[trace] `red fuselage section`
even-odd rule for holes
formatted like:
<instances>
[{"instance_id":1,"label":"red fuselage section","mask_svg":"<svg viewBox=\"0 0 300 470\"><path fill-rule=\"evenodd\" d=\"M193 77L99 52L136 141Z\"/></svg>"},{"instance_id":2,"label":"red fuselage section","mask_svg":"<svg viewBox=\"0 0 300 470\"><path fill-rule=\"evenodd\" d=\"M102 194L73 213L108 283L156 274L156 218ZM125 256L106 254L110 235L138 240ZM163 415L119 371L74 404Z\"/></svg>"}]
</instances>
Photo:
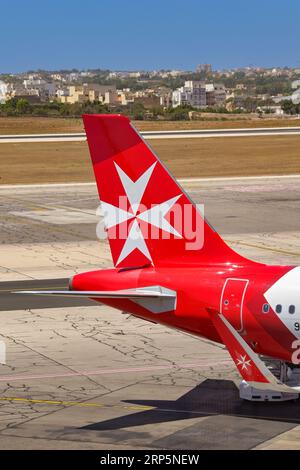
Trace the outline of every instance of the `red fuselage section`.
<instances>
[{"instance_id":1,"label":"red fuselage section","mask_svg":"<svg viewBox=\"0 0 300 470\"><path fill-rule=\"evenodd\" d=\"M291 362L291 356L294 352L293 343L297 337L297 325L300 320L300 305L295 305L295 311L287 317L284 311L278 313L279 307L271 305L267 302L265 294L272 286L280 284L280 279L284 278L289 272L298 268L287 266L268 266L251 262L237 265L231 263L221 264L209 264L196 267L146 267L139 269L112 269L102 270L75 275L72 280L72 290L90 291L130 289L159 285L176 292L176 304L172 310L163 312L155 313L149 307L127 299L100 299L96 300L122 311L152 322L158 323L218 342L222 342L212 323L209 312L210 308L223 314L256 353ZM279 285L278 292L278 302L279 306L281 293ZM295 293L291 290L291 300Z\"/></svg>"}]
</instances>

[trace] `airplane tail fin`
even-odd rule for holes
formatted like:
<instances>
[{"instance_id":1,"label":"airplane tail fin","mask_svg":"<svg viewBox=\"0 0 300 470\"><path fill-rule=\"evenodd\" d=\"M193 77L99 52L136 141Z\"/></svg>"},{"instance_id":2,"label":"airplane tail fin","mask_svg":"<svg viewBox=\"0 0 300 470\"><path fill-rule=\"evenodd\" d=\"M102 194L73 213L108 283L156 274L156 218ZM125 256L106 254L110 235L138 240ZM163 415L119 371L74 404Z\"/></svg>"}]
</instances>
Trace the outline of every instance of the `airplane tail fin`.
<instances>
[{"instance_id":1,"label":"airplane tail fin","mask_svg":"<svg viewBox=\"0 0 300 470\"><path fill-rule=\"evenodd\" d=\"M128 118L120 115L84 115L83 119L99 194L104 220L113 260L115 267L126 268L139 267L149 265L153 266L231 262L239 262L242 258L227 246L213 228L209 225L200 212L131 123Z\"/></svg>"}]
</instances>

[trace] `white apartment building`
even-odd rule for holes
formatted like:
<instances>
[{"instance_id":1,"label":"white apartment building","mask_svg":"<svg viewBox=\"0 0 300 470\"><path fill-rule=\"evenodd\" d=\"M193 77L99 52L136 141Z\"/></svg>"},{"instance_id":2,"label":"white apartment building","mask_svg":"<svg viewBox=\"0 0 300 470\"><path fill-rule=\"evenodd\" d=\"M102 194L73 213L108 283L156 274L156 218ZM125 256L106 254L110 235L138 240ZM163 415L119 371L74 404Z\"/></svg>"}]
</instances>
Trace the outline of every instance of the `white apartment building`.
<instances>
[{"instance_id":1,"label":"white apartment building","mask_svg":"<svg viewBox=\"0 0 300 470\"><path fill-rule=\"evenodd\" d=\"M61 87L56 90L56 97L60 98L63 97L69 96L69 91L68 87Z\"/></svg>"},{"instance_id":2,"label":"white apartment building","mask_svg":"<svg viewBox=\"0 0 300 470\"><path fill-rule=\"evenodd\" d=\"M6 101L9 90L9 85L2 81L0 81L0 104L2 104Z\"/></svg>"},{"instance_id":3,"label":"white apartment building","mask_svg":"<svg viewBox=\"0 0 300 470\"><path fill-rule=\"evenodd\" d=\"M57 74L51 74L51 78L56 81L62 82L66 82L66 78L61 74L55 73Z\"/></svg>"},{"instance_id":4,"label":"white apartment building","mask_svg":"<svg viewBox=\"0 0 300 470\"><path fill-rule=\"evenodd\" d=\"M25 90L30 91L33 95L35 90L37 93L41 98L48 99L55 96L56 92L56 88L55 84L50 82L50 83L45 81L45 80L39 78L29 77L29 78L24 80L23 83Z\"/></svg>"},{"instance_id":5,"label":"white apartment building","mask_svg":"<svg viewBox=\"0 0 300 470\"><path fill-rule=\"evenodd\" d=\"M196 108L201 108L206 106L206 91L205 84L200 81L186 81L184 86L173 91L172 96L172 106L177 107L183 105L188 105L192 106Z\"/></svg>"},{"instance_id":6,"label":"white apartment building","mask_svg":"<svg viewBox=\"0 0 300 470\"><path fill-rule=\"evenodd\" d=\"M182 105L188 105L192 106L196 108L202 108L208 106L220 106L224 104L226 100L227 95L226 90L224 85L220 83L212 84L206 84L201 81L186 81L184 86L173 91L172 96L172 106L175 107Z\"/></svg>"}]
</instances>

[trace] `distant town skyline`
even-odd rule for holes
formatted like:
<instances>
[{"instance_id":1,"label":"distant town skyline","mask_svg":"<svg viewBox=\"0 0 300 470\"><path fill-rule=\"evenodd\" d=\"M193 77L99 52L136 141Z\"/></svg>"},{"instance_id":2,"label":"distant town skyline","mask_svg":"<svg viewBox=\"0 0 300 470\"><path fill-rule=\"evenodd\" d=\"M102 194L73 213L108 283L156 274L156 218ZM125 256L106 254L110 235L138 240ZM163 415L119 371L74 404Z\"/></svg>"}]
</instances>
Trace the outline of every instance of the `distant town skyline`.
<instances>
[{"instance_id":1,"label":"distant town skyline","mask_svg":"<svg viewBox=\"0 0 300 470\"><path fill-rule=\"evenodd\" d=\"M95 0L85 0L84 5L79 0L51 1L42 4L37 0L19 1L14 3L14 14L11 13L11 5L6 3L1 6L1 16L6 19L2 23L0 33L1 49L0 73L16 73L31 70L43 69L47 70L70 69L150 70L169 69L194 70L198 63L211 63L214 69L228 69L251 66L256 67L300 67L300 52L299 29L300 5L296 0L287 0L284 4L284 9L280 0L254 0L248 4L235 0L229 0L225 3L220 0L215 0L213 5L206 2L191 0L187 3L177 0L151 1L151 7L138 1L111 0L110 2L99 2Z\"/></svg>"},{"instance_id":2,"label":"distant town skyline","mask_svg":"<svg viewBox=\"0 0 300 470\"><path fill-rule=\"evenodd\" d=\"M39 67L34 69L34 68L12 72L2 72L0 69L0 75L10 75L14 76L33 75L41 73L52 74L58 72L66 72L70 73L75 72L83 72L108 71L115 75L126 73L130 74L136 72L147 75L152 73L169 72L175 72L179 75L200 73L197 69L199 64L196 64L194 68L186 69L169 68L165 67L153 69L124 68L124 69L119 68L111 69L113 68L97 67L89 68L85 67L81 68L80 67L60 68L43 68ZM249 65L234 67L225 67L218 69L212 66L211 75L220 74L231 71L233 74L235 71L250 70L282 70L286 69L291 70L300 70L300 64L293 66L279 66L273 65L267 66L259 65L261 66Z\"/></svg>"}]
</instances>

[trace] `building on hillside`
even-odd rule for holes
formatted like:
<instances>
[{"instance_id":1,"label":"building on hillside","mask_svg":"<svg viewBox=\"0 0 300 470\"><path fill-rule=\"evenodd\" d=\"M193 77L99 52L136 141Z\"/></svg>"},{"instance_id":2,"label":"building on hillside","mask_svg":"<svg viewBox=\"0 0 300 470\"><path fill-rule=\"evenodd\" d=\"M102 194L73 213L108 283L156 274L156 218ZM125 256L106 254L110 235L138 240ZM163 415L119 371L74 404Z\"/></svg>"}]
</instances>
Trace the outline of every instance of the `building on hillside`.
<instances>
[{"instance_id":1,"label":"building on hillside","mask_svg":"<svg viewBox=\"0 0 300 470\"><path fill-rule=\"evenodd\" d=\"M181 105L188 105L192 106L196 108L203 108L207 106L222 106L226 101L227 93L224 85L220 83L212 84L205 84L205 82L199 81L186 81L184 86L173 91L172 96L172 104L174 108Z\"/></svg>"},{"instance_id":2,"label":"building on hillside","mask_svg":"<svg viewBox=\"0 0 300 470\"><path fill-rule=\"evenodd\" d=\"M64 75L59 73L54 73L56 74L51 74L51 78L55 81L61 82L65 82L67 81L65 76Z\"/></svg>"},{"instance_id":3,"label":"building on hillside","mask_svg":"<svg viewBox=\"0 0 300 470\"><path fill-rule=\"evenodd\" d=\"M64 97L69 96L69 91L68 87L61 87L56 90L56 97L57 97L59 101L61 97Z\"/></svg>"},{"instance_id":4,"label":"building on hillside","mask_svg":"<svg viewBox=\"0 0 300 470\"><path fill-rule=\"evenodd\" d=\"M36 92L41 99L42 100L48 100L55 97L56 93L56 87L54 83L50 82L48 82L40 78L30 77L28 78L23 80L23 85L26 91L31 93L29 94L33 96Z\"/></svg>"},{"instance_id":5,"label":"building on hillside","mask_svg":"<svg viewBox=\"0 0 300 470\"><path fill-rule=\"evenodd\" d=\"M203 73L208 74L212 73L212 68L211 64L199 64L196 68L196 73Z\"/></svg>"},{"instance_id":6,"label":"building on hillside","mask_svg":"<svg viewBox=\"0 0 300 470\"><path fill-rule=\"evenodd\" d=\"M214 85L212 84L206 84L205 89L206 87L206 103L208 107L212 107L216 105L215 92Z\"/></svg>"},{"instance_id":7,"label":"building on hillside","mask_svg":"<svg viewBox=\"0 0 300 470\"><path fill-rule=\"evenodd\" d=\"M6 83L2 81L0 81L0 104L1 104L5 103L8 98L9 92L9 85Z\"/></svg>"},{"instance_id":8,"label":"building on hillside","mask_svg":"<svg viewBox=\"0 0 300 470\"><path fill-rule=\"evenodd\" d=\"M223 106L226 101L227 94L226 91L225 86L222 84L206 84L206 98L207 106Z\"/></svg>"},{"instance_id":9,"label":"building on hillside","mask_svg":"<svg viewBox=\"0 0 300 470\"><path fill-rule=\"evenodd\" d=\"M184 74L185 73L181 70L172 70L169 72L169 76L173 77L174 78L178 77Z\"/></svg>"},{"instance_id":10,"label":"building on hillside","mask_svg":"<svg viewBox=\"0 0 300 470\"><path fill-rule=\"evenodd\" d=\"M159 97L159 105L166 109L172 107L172 89L166 86L160 86L155 90L155 94Z\"/></svg>"},{"instance_id":11,"label":"building on hillside","mask_svg":"<svg viewBox=\"0 0 300 470\"><path fill-rule=\"evenodd\" d=\"M128 106L126 105L131 104L134 102L134 98L132 94L129 89L126 89L122 91L119 91L118 95L119 103L123 106Z\"/></svg>"},{"instance_id":12,"label":"building on hillside","mask_svg":"<svg viewBox=\"0 0 300 470\"><path fill-rule=\"evenodd\" d=\"M224 84L219 83L215 83L214 85L215 101L215 105L217 106L221 106L226 102L227 94Z\"/></svg>"},{"instance_id":13,"label":"building on hillside","mask_svg":"<svg viewBox=\"0 0 300 470\"><path fill-rule=\"evenodd\" d=\"M135 71L137 72L129 72L128 75L129 78L136 78L136 79L141 77L141 72Z\"/></svg>"},{"instance_id":14,"label":"building on hillside","mask_svg":"<svg viewBox=\"0 0 300 470\"><path fill-rule=\"evenodd\" d=\"M174 108L179 106L188 105L198 108L205 107L206 105L206 92L205 83L200 81L186 81L184 86L177 89L172 93L172 104Z\"/></svg>"},{"instance_id":15,"label":"building on hillside","mask_svg":"<svg viewBox=\"0 0 300 470\"><path fill-rule=\"evenodd\" d=\"M104 103L108 105L116 105L121 104L121 101L119 95L117 91L106 91L104 97Z\"/></svg>"},{"instance_id":16,"label":"building on hillside","mask_svg":"<svg viewBox=\"0 0 300 470\"><path fill-rule=\"evenodd\" d=\"M68 87L68 94L65 94L58 96L58 100L63 103L69 103L71 104L89 102L98 102L105 103L105 94L109 92L116 93L116 89L115 85L109 85L87 84L83 85L73 85Z\"/></svg>"},{"instance_id":17,"label":"building on hillside","mask_svg":"<svg viewBox=\"0 0 300 470\"><path fill-rule=\"evenodd\" d=\"M168 92L170 91L160 94L160 106L161 106L165 109L172 107L172 92Z\"/></svg>"},{"instance_id":18,"label":"building on hillside","mask_svg":"<svg viewBox=\"0 0 300 470\"><path fill-rule=\"evenodd\" d=\"M66 79L67 81L73 83L71 82L78 81L80 77L80 76L79 72L72 72L68 74L66 74Z\"/></svg>"},{"instance_id":19,"label":"building on hillside","mask_svg":"<svg viewBox=\"0 0 300 470\"><path fill-rule=\"evenodd\" d=\"M14 98L21 99L19 98L24 98L28 100L29 101L32 99L34 102L36 97L37 99L38 97L38 101L41 101L39 90L35 89L26 89L23 84L15 83L10 83L12 84L8 84L6 95L6 100Z\"/></svg>"}]
</instances>

